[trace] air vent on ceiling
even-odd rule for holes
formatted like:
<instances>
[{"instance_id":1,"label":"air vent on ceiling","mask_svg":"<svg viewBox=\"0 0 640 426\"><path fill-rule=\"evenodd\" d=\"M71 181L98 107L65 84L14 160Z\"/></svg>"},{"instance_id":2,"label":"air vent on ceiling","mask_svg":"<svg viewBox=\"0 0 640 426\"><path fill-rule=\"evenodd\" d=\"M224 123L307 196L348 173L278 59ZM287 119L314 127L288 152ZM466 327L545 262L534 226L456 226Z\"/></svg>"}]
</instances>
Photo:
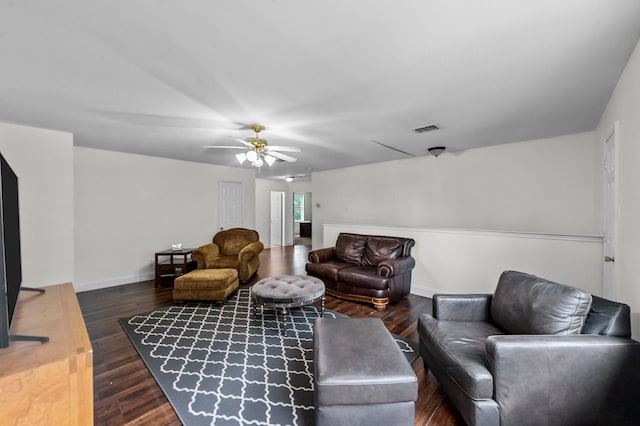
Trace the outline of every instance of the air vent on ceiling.
<instances>
[{"instance_id":1,"label":"air vent on ceiling","mask_svg":"<svg viewBox=\"0 0 640 426\"><path fill-rule=\"evenodd\" d=\"M430 125L429 125L421 127L414 129L415 132L420 133L434 131L439 129L439 128L437 125L433 124Z\"/></svg>"}]
</instances>

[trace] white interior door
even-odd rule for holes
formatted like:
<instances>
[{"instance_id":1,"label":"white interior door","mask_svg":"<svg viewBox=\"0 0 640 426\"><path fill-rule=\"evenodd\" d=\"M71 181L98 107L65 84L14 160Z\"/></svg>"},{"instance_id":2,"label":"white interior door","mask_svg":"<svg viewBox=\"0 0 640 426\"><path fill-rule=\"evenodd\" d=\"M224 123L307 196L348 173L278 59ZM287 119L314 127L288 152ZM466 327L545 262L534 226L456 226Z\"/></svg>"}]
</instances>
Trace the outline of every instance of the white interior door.
<instances>
[{"instance_id":1,"label":"white interior door","mask_svg":"<svg viewBox=\"0 0 640 426\"><path fill-rule=\"evenodd\" d=\"M618 123L616 122L612 130L605 141L604 152L604 235L603 253L604 255L603 278L603 293L604 297L617 300L617 295L615 279L615 257L617 216L616 165L617 160L616 151L618 128Z\"/></svg>"},{"instance_id":2,"label":"white interior door","mask_svg":"<svg viewBox=\"0 0 640 426\"><path fill-rule=\"evenodd\" d=\"M283 226L284 220L283 216L284 214L284 192L278 191L271 191L271 205L270 228L270 246L282 246L284 241L284 230Z\"/></svg>"},{"instance_id":3,"label":"white interior door","mask_svg":"<svg viewBox=\"0 0 640 426\"><path fill-rule=\"evenodd\" d=\"M218 229L220 230L243 226L243 196L244 192L243 183L239 182L230 182L220 181L218 185Z\"/></svg>"}]
</instances>

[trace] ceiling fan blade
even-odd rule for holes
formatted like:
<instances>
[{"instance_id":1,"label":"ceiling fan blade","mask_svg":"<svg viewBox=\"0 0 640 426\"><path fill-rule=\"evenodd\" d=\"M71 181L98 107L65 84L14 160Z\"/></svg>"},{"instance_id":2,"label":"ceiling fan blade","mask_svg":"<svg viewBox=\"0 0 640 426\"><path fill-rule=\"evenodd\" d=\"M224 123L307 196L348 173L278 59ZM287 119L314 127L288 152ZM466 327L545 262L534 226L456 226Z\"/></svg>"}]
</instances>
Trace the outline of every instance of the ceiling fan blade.
<instances>
[{"instance_id":1,"label":"ceiling fan blade","mask_svg":"<svg viewBox=\"0 0 640 426\"><path fill-rule=\"evenodd\" d=\"M246 150L246 148L245 147L237 146L232 146L214 145L210 145L206 146L203 146L203 148L218 148L233 149L237 149Z\"/></svg>"},{"instance_id":2,"label":"ceiling fan blade","mask_svg":"<svg viewBox=\"0 0 640 426\"><path fill-rule=\"evenodd\" d=\"M289 146L273 146L269 145L265 148L269 151L274 151L293 152L300 152L302 151L298 148Z\"/></svg>"},{"instance_id":3,"label":"ceiling fan blade","mask_svg":"<svg viewBox=\"0 0 640 426\"><path fill-rule=\"evenodd\" d=\"M278 152L270 151L269 150L268 154L278 159L280 159L289 162L294 162L297 160L296 159L292 157Z\"/></svg>"},{"instance_id":4,"label":"ceiling fan blade","mask_svg":"<svg viewBox=\"0 0 640 426\"><path fill-rule=\"evenodd\" d=\"M239 138L233 137L230 136L230 138L243 144L246 146L251 147L253 147L253 145L245 140Z\"/></svg>"}]
</instances>

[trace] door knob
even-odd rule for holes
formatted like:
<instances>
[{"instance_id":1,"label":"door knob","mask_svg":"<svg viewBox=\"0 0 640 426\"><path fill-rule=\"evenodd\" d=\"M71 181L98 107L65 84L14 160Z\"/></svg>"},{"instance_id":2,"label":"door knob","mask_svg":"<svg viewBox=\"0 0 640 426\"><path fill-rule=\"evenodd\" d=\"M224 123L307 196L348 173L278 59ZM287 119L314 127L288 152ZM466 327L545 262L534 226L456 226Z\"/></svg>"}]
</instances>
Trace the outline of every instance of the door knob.
<instances>
[{"instance_id":1,"label":"door knob","mask_svg":"<svg viewBox=\"0 0 640 426\"><path fill-rule=\"evenodd\" d=\"M615 262L615 258L614 257L606 256L604 258L605 263L606 262Z\"/></svg>"}]
</instances>

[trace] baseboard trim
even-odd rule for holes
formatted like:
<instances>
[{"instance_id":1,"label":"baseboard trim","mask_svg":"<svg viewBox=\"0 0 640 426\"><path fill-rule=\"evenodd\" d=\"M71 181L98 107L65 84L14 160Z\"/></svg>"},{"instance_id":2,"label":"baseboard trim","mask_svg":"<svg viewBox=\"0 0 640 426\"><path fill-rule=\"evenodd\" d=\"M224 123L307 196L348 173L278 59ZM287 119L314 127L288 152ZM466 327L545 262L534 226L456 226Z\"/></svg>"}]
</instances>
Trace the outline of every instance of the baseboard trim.
<instances>
[{"instance_id":1,"label":"baseboard trim","mask_svg":"<svg viewBox=\"0 0 640 426\"><path fill-rule=\"evenodd\" d=\"M154 280L154 272L149 272L145 273L131 275L100 280L88 281L75 281L74 286L76 293L84 291L96 290L98 289L112 287L120 285L134 283L143 281Z\"/></svg>"},{"instance_id":2,"label":"baseboard trim","mask_svg":"<svg viewBox=\"0 0 640 426\"><path fill-rule=\"evenodd\" d=\"M441 293L446 293L445 291L438 289L431 288L427 287L420 287L412 286L410 293L416 295L425 297L432 298L434 294Z\"/></svg>"}]
</instances>

